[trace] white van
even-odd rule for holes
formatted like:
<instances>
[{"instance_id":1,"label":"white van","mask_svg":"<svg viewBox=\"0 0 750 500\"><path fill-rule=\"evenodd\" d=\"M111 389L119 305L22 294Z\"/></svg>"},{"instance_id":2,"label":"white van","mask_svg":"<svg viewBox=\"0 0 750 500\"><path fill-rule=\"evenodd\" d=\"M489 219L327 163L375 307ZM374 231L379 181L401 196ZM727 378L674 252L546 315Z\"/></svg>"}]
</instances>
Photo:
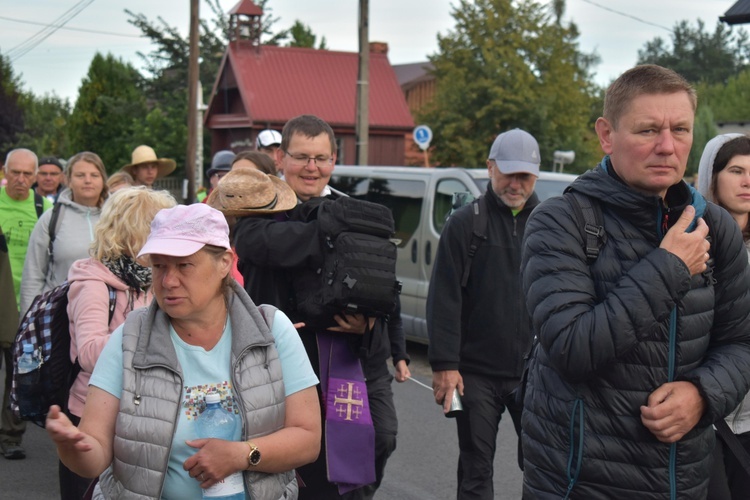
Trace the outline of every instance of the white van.
<instances>
[{"instance_id":1,"label":"white van","mask_svg":"<svg viewBox=\"0 0 750 500\"><path fill-rule=\"evenodd\" d=\"M398 250L397 275L402 282L401 303L404 329L407 340L428 343L425 308L430 276L439 238L447 216L451 209L453 194L457 192L468 192L477 197L486 191L488 179L487 169L394 167L336 166L329 184L334 188L354 197L382 204L390 208L394 217ZM535 190L541 200L562 194L565 187L577 177L569 174L541 172Z\"/></svg>"}]
</instances>

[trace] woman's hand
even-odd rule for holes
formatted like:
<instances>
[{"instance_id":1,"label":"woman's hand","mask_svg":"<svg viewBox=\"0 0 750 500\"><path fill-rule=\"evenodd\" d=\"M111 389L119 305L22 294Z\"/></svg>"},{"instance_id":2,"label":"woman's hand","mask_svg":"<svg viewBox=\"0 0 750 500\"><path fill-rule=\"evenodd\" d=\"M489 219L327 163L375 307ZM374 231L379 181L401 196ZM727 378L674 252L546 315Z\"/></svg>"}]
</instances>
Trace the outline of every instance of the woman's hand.
<instances>
[{"instance_id":1,"label":"woman's hand","mask_svg":"<svg viewBox=\"0 0 750 500\"><path fill-rule=\"evenodd\" d=\"M90 443L84 442L86 435L73 425L69 418L62 412L59 406L55 405L50 407L46 420L45 427L48 434L58 447L66 447L82 452L86 452L92 449Z\"/></svg>"},{"instance_id":2,"label":"woman's hand","mask_svg":"<svg viewBox=\"0 0 750 500\"><path fill-rule=\"evenodd\" d=\"M238 442L209 438L186 441L187 445L199 450L184 462L183 467L188 473L200 483L201 488L208 488L235 472L242 471L247 468L247 456L250 450L245 442Z\"/></svg>"}]
</instances>

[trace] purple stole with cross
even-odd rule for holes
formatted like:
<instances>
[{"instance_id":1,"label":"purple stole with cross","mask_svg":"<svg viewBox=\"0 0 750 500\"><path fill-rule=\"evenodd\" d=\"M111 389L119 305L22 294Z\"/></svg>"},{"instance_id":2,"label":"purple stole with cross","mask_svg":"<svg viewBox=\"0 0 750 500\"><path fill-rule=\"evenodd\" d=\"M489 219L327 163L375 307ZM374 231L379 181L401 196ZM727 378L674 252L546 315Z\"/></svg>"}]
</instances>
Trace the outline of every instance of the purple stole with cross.
<instances>
[{"instance_id":1,"label":"purple stole with cross","mask_svg":"<svg viewBox=\"0 0 750 500\"><path fill-rule=\"evenodd\" d=\"M324 400L326 435L325 441L328 480L338 485L339 494L342 494L368 484L375 482L375 434L371 416L367 394L367 389L359 359L351 350L344 334L318 332L317 337L319 353L321 389Z\"/></svg>"}]
</instances>

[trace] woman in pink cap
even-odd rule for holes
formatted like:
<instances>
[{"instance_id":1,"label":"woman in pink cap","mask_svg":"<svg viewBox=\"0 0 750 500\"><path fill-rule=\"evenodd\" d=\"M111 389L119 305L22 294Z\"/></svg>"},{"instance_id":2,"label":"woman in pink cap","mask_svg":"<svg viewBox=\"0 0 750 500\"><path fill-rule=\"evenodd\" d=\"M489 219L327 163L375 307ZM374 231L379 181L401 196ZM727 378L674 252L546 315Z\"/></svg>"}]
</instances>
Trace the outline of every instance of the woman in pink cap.
<instances>
[{"instance_id":1,"label":"woman in pink cap","mask_svg":"<svg viewBox=\"0 0 750 500\"><path fill-rule=\"evenodd\" d=\"M89 392L80 425L76 427L53 405L47 418L47 431L55 442L62 461L81 476L100 477L96 492L106 498L141 496L145 498L200 498L202 487L222 490L222 495L244 494L253 499L296 498L298 489L293 468L314 461L319 452L321 430L320 411L315 389L317 380L293 325L283 313L268 306L256 307L242 288L230 278L232 255L224 215L204 203L161 210L152 223L150 236L138 256L149 256L152 269L155 300L150 307L135 311L112 335L91 377ZM195 422L205 405L206 394L220 394L223 407L238 416L242 424L231 441L198 438Z\"/></svg>"}]
</instances>

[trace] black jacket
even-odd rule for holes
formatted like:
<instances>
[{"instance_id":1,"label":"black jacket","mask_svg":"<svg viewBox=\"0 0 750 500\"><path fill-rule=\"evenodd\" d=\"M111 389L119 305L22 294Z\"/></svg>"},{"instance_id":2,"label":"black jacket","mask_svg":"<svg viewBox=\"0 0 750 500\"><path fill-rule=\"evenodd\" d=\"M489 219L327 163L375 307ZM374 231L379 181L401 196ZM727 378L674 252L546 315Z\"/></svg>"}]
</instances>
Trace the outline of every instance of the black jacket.
<instances>
[{"instance_id":1,"label":"black jacket","mask_svg":"<svg viewBox=\"0 0 750 500\"><path fill-rule=\"evenodd\" d=\"M450 216L441 234L428 293L426 311L429 340L429 360L434 371L457 370L495 377L520 378L523 368L523 359L531 345L530 320L526 310L520 282L521 245L527 220L538 201L536 194L532 195L517 216L495 195L489 182L486 197L488 212L488 239L480 244L471 264L471 271L466 288L461 288L461 281L467 261L473 226L472 205L463 207Z\"/></svg>"},{"instance_id":2,"label":"black jacket","mask_svg":"<svg viewBox=\"0 0 750 500\"><path fill-rule=\"evenodd\" d=\"M524 494L533 499L562 498L570 486L570 498L603 499L636 499L705 498L714 433L710 423L732 411L750 387L750 274L747 256L737 225L725 210L706 202L702 196L682 182L667 190L668 209L658 196L648 196L632 190L606 170L612 168L607 158L599 167L576 179L571 188L595 199L602 208L606 240L596 261L589 265L585 258L580 228L567 199L560 197L546 201L533 213L528 223L522 265L523 286L540 346L531 365L522 421L525 467ZM683 380L694 383L707 404L703 419L676 444L660 443L640 420L640 406L647 404L648 395L666 382ZM659 247L664 234L690 203L710 224L713 270L692 277L682 260Z\"/></svg>"},{"instance_id":3,"label":"black jacket","mask_svg":"<svg viewBox=\"0 0 750 500\"><path fill-rule=\"evenodd\" d=\"M313 199L292 209L285 221L283 217L269 218L244 217L239 220L235 228L235 249L239 258L238 268L243 276L246 290L254 302L274 305L284 312L295 322L305 322L294 309L292 274L304 268L317 268L322 262L322 237L315 222L300 222L301 214L318 200ZM409 360L405 347L405 341L400 319L395 316L389 323L378 319L370 335L348 335L352 350L359 353L365 377L371 379L388 374L387 359L392 356L394 364L400 360ZM315 331L309 328L303 328L298 331L315 370L319 374L317 345Z\"/></svg>"}]
</instances>

